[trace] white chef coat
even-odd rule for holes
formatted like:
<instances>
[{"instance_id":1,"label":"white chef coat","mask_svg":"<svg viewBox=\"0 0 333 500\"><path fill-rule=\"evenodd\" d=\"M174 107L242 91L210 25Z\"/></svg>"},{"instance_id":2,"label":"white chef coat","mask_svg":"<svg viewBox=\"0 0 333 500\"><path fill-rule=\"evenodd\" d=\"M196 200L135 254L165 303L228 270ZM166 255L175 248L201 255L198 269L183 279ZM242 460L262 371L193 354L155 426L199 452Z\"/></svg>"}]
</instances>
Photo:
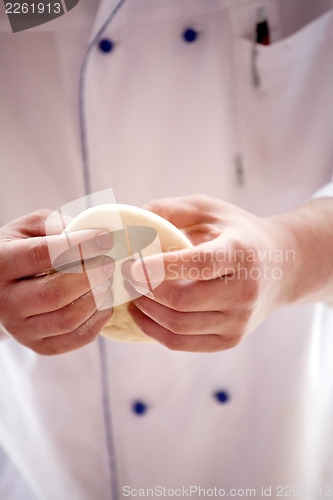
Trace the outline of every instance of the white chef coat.
<instances>
[{"instance_id":1,"label":"white chef coat","mask_svg":"<svg viewBox=\"0 0 333 500\"><path fill-rule=\"evenodd\" d=\"M263 2L234 0L126 0L114 16L109 16L118 3L114 0L102 0L98 6L83 0L69 14L41 27L13 35L2 17L0 39L0 121L1 139L0 152L2 175L0 206L2 223L41 207L56 208L84 194L88 171L91 191L112 187L118 202L140 205L153 198L202 192L225 199L263 216L298 206L331 179L333 158L332 128L333 64L332 51L333 1L265 0L274 44L257 48L256 69L260 77L260 87L253 86L252 40L257 8ZM0 345L0 444L4 451L0 488L0 499L84 500L122 498L127 488L222 488L228 493L254 488L259 498L262 486L272 488L272 497L278 497L279 487L313 488L319 498L319 488L333 485L333 462L330 445L333 438L333 313L326 305L289 307L274 314L233 350L212 354L174 353L159 345L131 345L100 339L77 351L51 358L40 356L7 338ZM191 29L198 35L194 43L186 42L185 31ZM102 39L113 43L112 50L104 53L99 44Z\"/></svg>"}]
</instances>

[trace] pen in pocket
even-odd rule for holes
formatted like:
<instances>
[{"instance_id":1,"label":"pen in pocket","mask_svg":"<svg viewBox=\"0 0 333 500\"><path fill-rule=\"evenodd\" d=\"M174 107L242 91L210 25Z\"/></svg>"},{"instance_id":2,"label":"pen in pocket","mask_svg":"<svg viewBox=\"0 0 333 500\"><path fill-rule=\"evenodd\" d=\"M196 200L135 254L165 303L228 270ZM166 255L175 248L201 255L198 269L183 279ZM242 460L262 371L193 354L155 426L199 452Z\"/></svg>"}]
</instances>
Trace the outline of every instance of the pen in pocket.
<instances>
[{"instance_id":1,"label":"pen in pocket","mask_svg":"<svg viewBox=\"0 0 333 500\"><path fill-rule=\"evenodd\" d=\"M257 58L258 52L257 48L258 44L265 45L270 45L270 32L269 25L266 13L264 7L259 7L257 10L257 17L255 27L254 40L253 44L252 57L252 78L253 84L255 88L259 88L261 79L257 65Z\"/></svg>"},{"instance_id":2,"label":"pen in pocket","mask_svg":"<svg viewBox=\"0 0 333 500\"><path fill-rule=\"evenodd\" d=\"M264 8L263 7L259 7L257 12L256 35L256 43L264 45L269 45L270 43L270 30L268 21L266 13Z\"/></svg>"}]
</instances>

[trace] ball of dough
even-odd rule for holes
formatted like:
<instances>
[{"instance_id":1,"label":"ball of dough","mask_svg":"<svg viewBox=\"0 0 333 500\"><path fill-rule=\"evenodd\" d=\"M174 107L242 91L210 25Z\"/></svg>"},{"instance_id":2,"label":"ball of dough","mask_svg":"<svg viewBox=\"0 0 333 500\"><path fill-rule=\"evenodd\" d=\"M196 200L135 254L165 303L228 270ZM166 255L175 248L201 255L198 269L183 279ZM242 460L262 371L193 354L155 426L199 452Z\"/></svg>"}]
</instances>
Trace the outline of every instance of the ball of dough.
<instances>
[{"instance_id":1,"label":"ball of dough","mask_svg":"<svg viewBox=\"0 0 333 500\"><path fill-rule=\"evenodd\" d=\"M114 240L112 250L105 254L112 257L115 261L115 268L113 279L112 293L115 305L112 317L100 333L106 337L123 342L138 342L145 343L155 341L144 334L131 317L128 311L128 303L130 297L124 286L124 281L121 271L121 267L126 260L143 258L153 254L191 247L191 242L177 227L161 217L149 211L134 206L118 204L108 204L90 208L81 213L70 222L65 230L69 232L87 229L100 229L113 233Z\"/></svg>"}]
</instances>

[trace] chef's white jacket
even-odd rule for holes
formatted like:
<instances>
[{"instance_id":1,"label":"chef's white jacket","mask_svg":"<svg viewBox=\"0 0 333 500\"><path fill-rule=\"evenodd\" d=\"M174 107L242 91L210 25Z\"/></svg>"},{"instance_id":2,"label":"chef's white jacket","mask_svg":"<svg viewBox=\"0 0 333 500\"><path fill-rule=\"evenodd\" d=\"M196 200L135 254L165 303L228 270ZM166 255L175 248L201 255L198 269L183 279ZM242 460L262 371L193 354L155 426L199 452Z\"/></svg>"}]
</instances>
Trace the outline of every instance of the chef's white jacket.
<instances>
[{"instance_id":1,"label":"chef's white jacket","mask_svg":"<svg viewBox=\"0 0 333 500\"><path fill-rule=\"evenodd\" d=\"M293 208L307 201L322 186L331 180L333 159L333 54L333 1L294 0L138 0L90 2L83 0L68 14L38 28L12 34L2 9L0 40L0 166L2 174L0 202L1 224L41 207L57 208L91 191L113 188L117 201L140 206L153 198L202 192L231 202L262 216ZM327 305L289 307L275 313L235 349L214 354L175 353L157 344L147 345L122 344L101 338L76 352L43 358L7 337L0 344L0 445L3 449L0 478L0 500L70 500L113 499L162 492L196 498L212 493L216 496L251 496L263 497L262 488L271 488L271 498L287 495L318 498L333 490L333 313ZM272 45L252 47L257 7L264 4L271 28ZM259 86L254 84L254 72L259 78Z\"/></svg>"}]
</instances>

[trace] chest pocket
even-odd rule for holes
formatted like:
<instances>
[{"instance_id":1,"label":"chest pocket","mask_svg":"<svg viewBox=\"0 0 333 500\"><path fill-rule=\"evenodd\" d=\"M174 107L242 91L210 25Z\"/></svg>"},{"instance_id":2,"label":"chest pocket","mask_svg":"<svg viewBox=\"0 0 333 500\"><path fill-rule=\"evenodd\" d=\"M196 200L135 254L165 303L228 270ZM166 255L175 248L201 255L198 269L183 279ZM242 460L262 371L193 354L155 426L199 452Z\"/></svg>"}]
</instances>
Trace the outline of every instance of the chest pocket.
<instances>
[{"instance_id":1,"label":"chest pocket","mask_svg":"<svg viewBox=\"0 0 333 500\"><path fill-rule=\"evenodd\" d=\"M252 26L254 31L258 2L232 12L236 35L234 41L236 87L238 107L236 111L240 153L243 159L245 173L255 196L265 191L266 205L274 211L292 207L304 201L317 189L331 179L333 160L333 143L332 139L333 121L332 103L333 97L333 58L331 48L333 40L333 3L320 2L323 12L316 11L317 16L310 21L310 13L302 14L299 0L291 0L287 3L283 1L274 3L274 10L267 1L267 13L271 26L272 43L268 46L256 45L254 54L254 43L248 26L244 26L245 10L251 12ZM255 85L254 72L258 75L259 84ZM277 11L277 6L286 8Z\"/></svg>"}]
</instances>

